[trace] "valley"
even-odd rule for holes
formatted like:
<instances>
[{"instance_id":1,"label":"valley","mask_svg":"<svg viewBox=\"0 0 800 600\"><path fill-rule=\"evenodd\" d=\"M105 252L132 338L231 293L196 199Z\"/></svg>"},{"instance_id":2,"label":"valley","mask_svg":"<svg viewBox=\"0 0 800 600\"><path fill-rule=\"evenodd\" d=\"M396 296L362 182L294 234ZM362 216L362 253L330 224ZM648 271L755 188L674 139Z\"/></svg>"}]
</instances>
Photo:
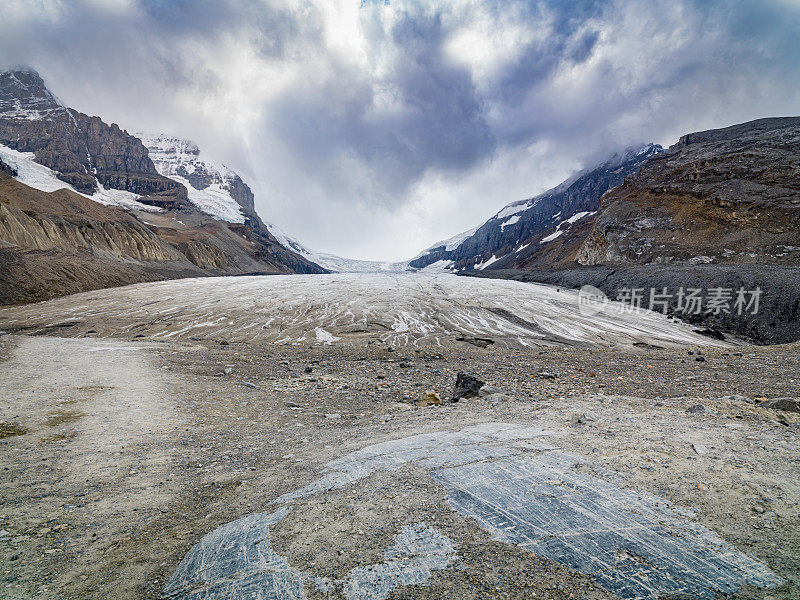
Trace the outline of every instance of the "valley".
<instances>
[{"instance_id":1,"label":"valley","mask_svg":"<svg viewBox=\"0 0 800 600\"><path fill-rule=\"evenodd\" d=\"M642 598L652 593L687 594L695 598L792 599L799 585L800 516L794 445L800 416L764 405L767 399L797 396L798 344L757 347L710 339L658 314L625 315L613 302L591 317L580 314L576 293L517 282L418 273L185 279L94 291L41 303L0 309L0 377L3 382L0 501L0 564L5 564L3 596L14 599L75 597L154 598L400 598ZM479 394L450 403L457 373L473 373L485 383Z\"/></svg>"}]
</instances>

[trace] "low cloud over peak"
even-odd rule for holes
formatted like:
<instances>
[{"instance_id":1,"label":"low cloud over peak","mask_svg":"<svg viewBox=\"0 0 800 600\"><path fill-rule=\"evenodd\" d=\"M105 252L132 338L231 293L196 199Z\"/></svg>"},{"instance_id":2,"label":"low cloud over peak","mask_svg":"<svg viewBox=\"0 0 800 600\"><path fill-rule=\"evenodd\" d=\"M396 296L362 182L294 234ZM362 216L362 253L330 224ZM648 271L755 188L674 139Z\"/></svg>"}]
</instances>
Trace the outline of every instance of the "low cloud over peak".
<instances>
[{"instance_id":1,"label":"low cloud over peak","mask_svg":"<svg viewBox=\"0 0 800 600\"><path fill-rule=\"evenodd\" d=\"M229 164L253 185L259 211L311 247L359 258L406 259L431 243L477 224L508 202L536 194L605 155L645 140L670 145L683 133L768 116L798 113L800 94L800 7L787 1L706 1L546 2L455 0L436 2L284 1L192 1L76 0L70 3L9 1L0 28L1 67L25 63L39 70L51 89L65 103L131 130L162 131L194 139L206 152Z\"/></svg>"}]
</instances>

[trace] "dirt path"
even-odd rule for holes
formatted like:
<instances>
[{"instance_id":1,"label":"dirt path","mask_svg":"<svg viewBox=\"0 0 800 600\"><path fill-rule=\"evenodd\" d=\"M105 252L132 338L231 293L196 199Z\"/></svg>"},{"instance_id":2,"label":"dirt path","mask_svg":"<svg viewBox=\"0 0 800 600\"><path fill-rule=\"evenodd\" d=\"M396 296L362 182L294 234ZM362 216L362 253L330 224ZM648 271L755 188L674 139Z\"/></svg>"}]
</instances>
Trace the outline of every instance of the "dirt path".
<instances>
[{"instance_id":1,"label":"dirt path","mask_svg":"<svg viewBox=\"0 0 800 600\"><path fill-rule=\"evenodd\" d=\"M2 515L11 544L3 544L3 556L13 568L14 579L4 592L9 597L28 597L25 592L15 590L15 581L38 583L34 590L43 597L56 597L57 590L69 589L91 577L110 578L111 574L96 573L107 561L108 553L134 535L135 529L175 499L177 481L169 481L174 459L169 441L183 425L171 401L166 373L154 366L145 346L105 341L27 337L3 343L3 352L11 356L0 364L3 400L0 406L0 421L17 425L25 434L3 439ZM117 580L112 588L121 591L136 584Z\"/></svg>"}]
</instances>

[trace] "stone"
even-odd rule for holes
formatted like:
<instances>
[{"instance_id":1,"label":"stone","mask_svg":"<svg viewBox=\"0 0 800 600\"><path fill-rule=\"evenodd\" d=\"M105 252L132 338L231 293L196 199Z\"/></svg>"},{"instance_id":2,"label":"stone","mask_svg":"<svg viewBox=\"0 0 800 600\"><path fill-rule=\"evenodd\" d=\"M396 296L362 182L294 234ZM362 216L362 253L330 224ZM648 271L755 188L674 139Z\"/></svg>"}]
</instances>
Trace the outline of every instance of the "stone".
<instances>
[{"instance_id":1,"label":"stone","mask_svg":"<svg viewBox=\"0 0 800 600\"><path fill-rule=\"evenodd\" d=\"M455 339L458 341L466 342L477 347L482 348L486 348L496 342L491 338L471 337L459 337Z\"/></svg>"},{"instance_id":2,"label":"stone","mask_svg":"<svg viewBox=\"0 0 800 600\"><path fill-rule=\"evenodd\" d=\"M686 411L687 414L696 414L705 412L706 409L704 405L700 404L694 404L687 408Z\"/></svg>"},{"instance_id":3,"label":"stone","mask_svg":"<svg viewBox=\"0 0 800 600\"><path fill-rule=\"evenodd\" d=\"M452 402L457 402L463 398L469 398L478 397L480 389L486 383L473 374L465 372L458 372L455 386L452 397Z\"/></svg>"},{"instance_id":4,"label":"stone","mask_svg":"<svg viewBox=\"0 0 800 600\"><path fill-rule=\"evenodd\" d=\"M692 443L692 447L696 454L700 455L704 455L708 454L708 450L707 450L706 446L700 443Z\"/></svg>"},{"instance_id":5,"label":"stone","mask_svg":"<svg viewBox=\"0 0 800 600\"><path fill-rule=\"evenodd\" d=\"M588 412L584 412L580 413L572 413L570 420L571 424L574 425L586 424L597 421L597 417L594 413Z\"/></svg>"},{"instance_id":6,"label":"stone","mask_svg":"<svg viewBox=\"0 0 800 600\"><path fill-rule=\"evenodd\" d=\"M787 397L780 398L776 398L767 400L760 403L759 406L766 408L790 412L800 413L800 399Z\"/></svg>"},{"instance_id":7,"label":"stone","mask_svg":"<svg viewBox=\"0 0 800 600\"><path fill-rule=\"evenodd\" d=\"M542 379L548 380L552 380L557 378L559 376L555 373L544 371L541 372L539 372L537 376Z\"/></svg>"},{"instance_id":8,"label":"stone","mask_svg":"<svg viewBox=\"0 0 800 600\"><path fill-rule=\"evenodd\" d=\"M308 374L312 373L313 369L314 368L310 366L306 366L304 370L304 373Z\"/></svg>"},{"instance_id":9,"label":"stone","mask_svg":"<svg viewBox=\"0 0 800 600\"><path fill-rule=\"evenodd\" d=\"M441 397L434 391L430 390L426 390L419 399L415 401L415 405L420 407L424 407L433 405L437 406L441 405L442 401Z\"/></svg>"},{"instance_id":10,"label":"stone","mask_svg":"<svg viewBox=\"0 0 800 600\"><path fill-rule=\"evenodd\" d=\"M487 396L481 396L482 399L490 403L507 402L513 399L512 397L506 394L502 393L494 393Z\"/></svg>"}]
</instances>

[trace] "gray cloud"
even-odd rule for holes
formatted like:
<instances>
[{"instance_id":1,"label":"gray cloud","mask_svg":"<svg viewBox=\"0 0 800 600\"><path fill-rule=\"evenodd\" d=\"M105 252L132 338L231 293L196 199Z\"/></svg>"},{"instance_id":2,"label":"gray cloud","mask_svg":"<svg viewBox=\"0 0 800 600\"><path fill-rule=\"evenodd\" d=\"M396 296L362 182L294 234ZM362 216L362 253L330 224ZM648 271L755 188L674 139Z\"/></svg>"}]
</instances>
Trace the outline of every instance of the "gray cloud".
<instances>
[{"instance_id":1,"label":"gray cloud","mask_svg":"<svg viewBox=\"0 0 800 600\"><path fill-rule=\"evenodd\" d=\"M0 66L25 63L38 69L56 94L79 110L100 115L131 130L161 130L194 138L204 149L237 169L254 187L260 212L312 247L360 257L404 258L434 241L476 224L506 203L536 193L620 147L646 141L673 143L681 133L777 114L797 114L800 97L800 10L793 0L543 1L443 0L435 3L399 0L383 3L257 0L76 0L67 3L6 0L0 35Z\"/></svg>"}]
</instances>

